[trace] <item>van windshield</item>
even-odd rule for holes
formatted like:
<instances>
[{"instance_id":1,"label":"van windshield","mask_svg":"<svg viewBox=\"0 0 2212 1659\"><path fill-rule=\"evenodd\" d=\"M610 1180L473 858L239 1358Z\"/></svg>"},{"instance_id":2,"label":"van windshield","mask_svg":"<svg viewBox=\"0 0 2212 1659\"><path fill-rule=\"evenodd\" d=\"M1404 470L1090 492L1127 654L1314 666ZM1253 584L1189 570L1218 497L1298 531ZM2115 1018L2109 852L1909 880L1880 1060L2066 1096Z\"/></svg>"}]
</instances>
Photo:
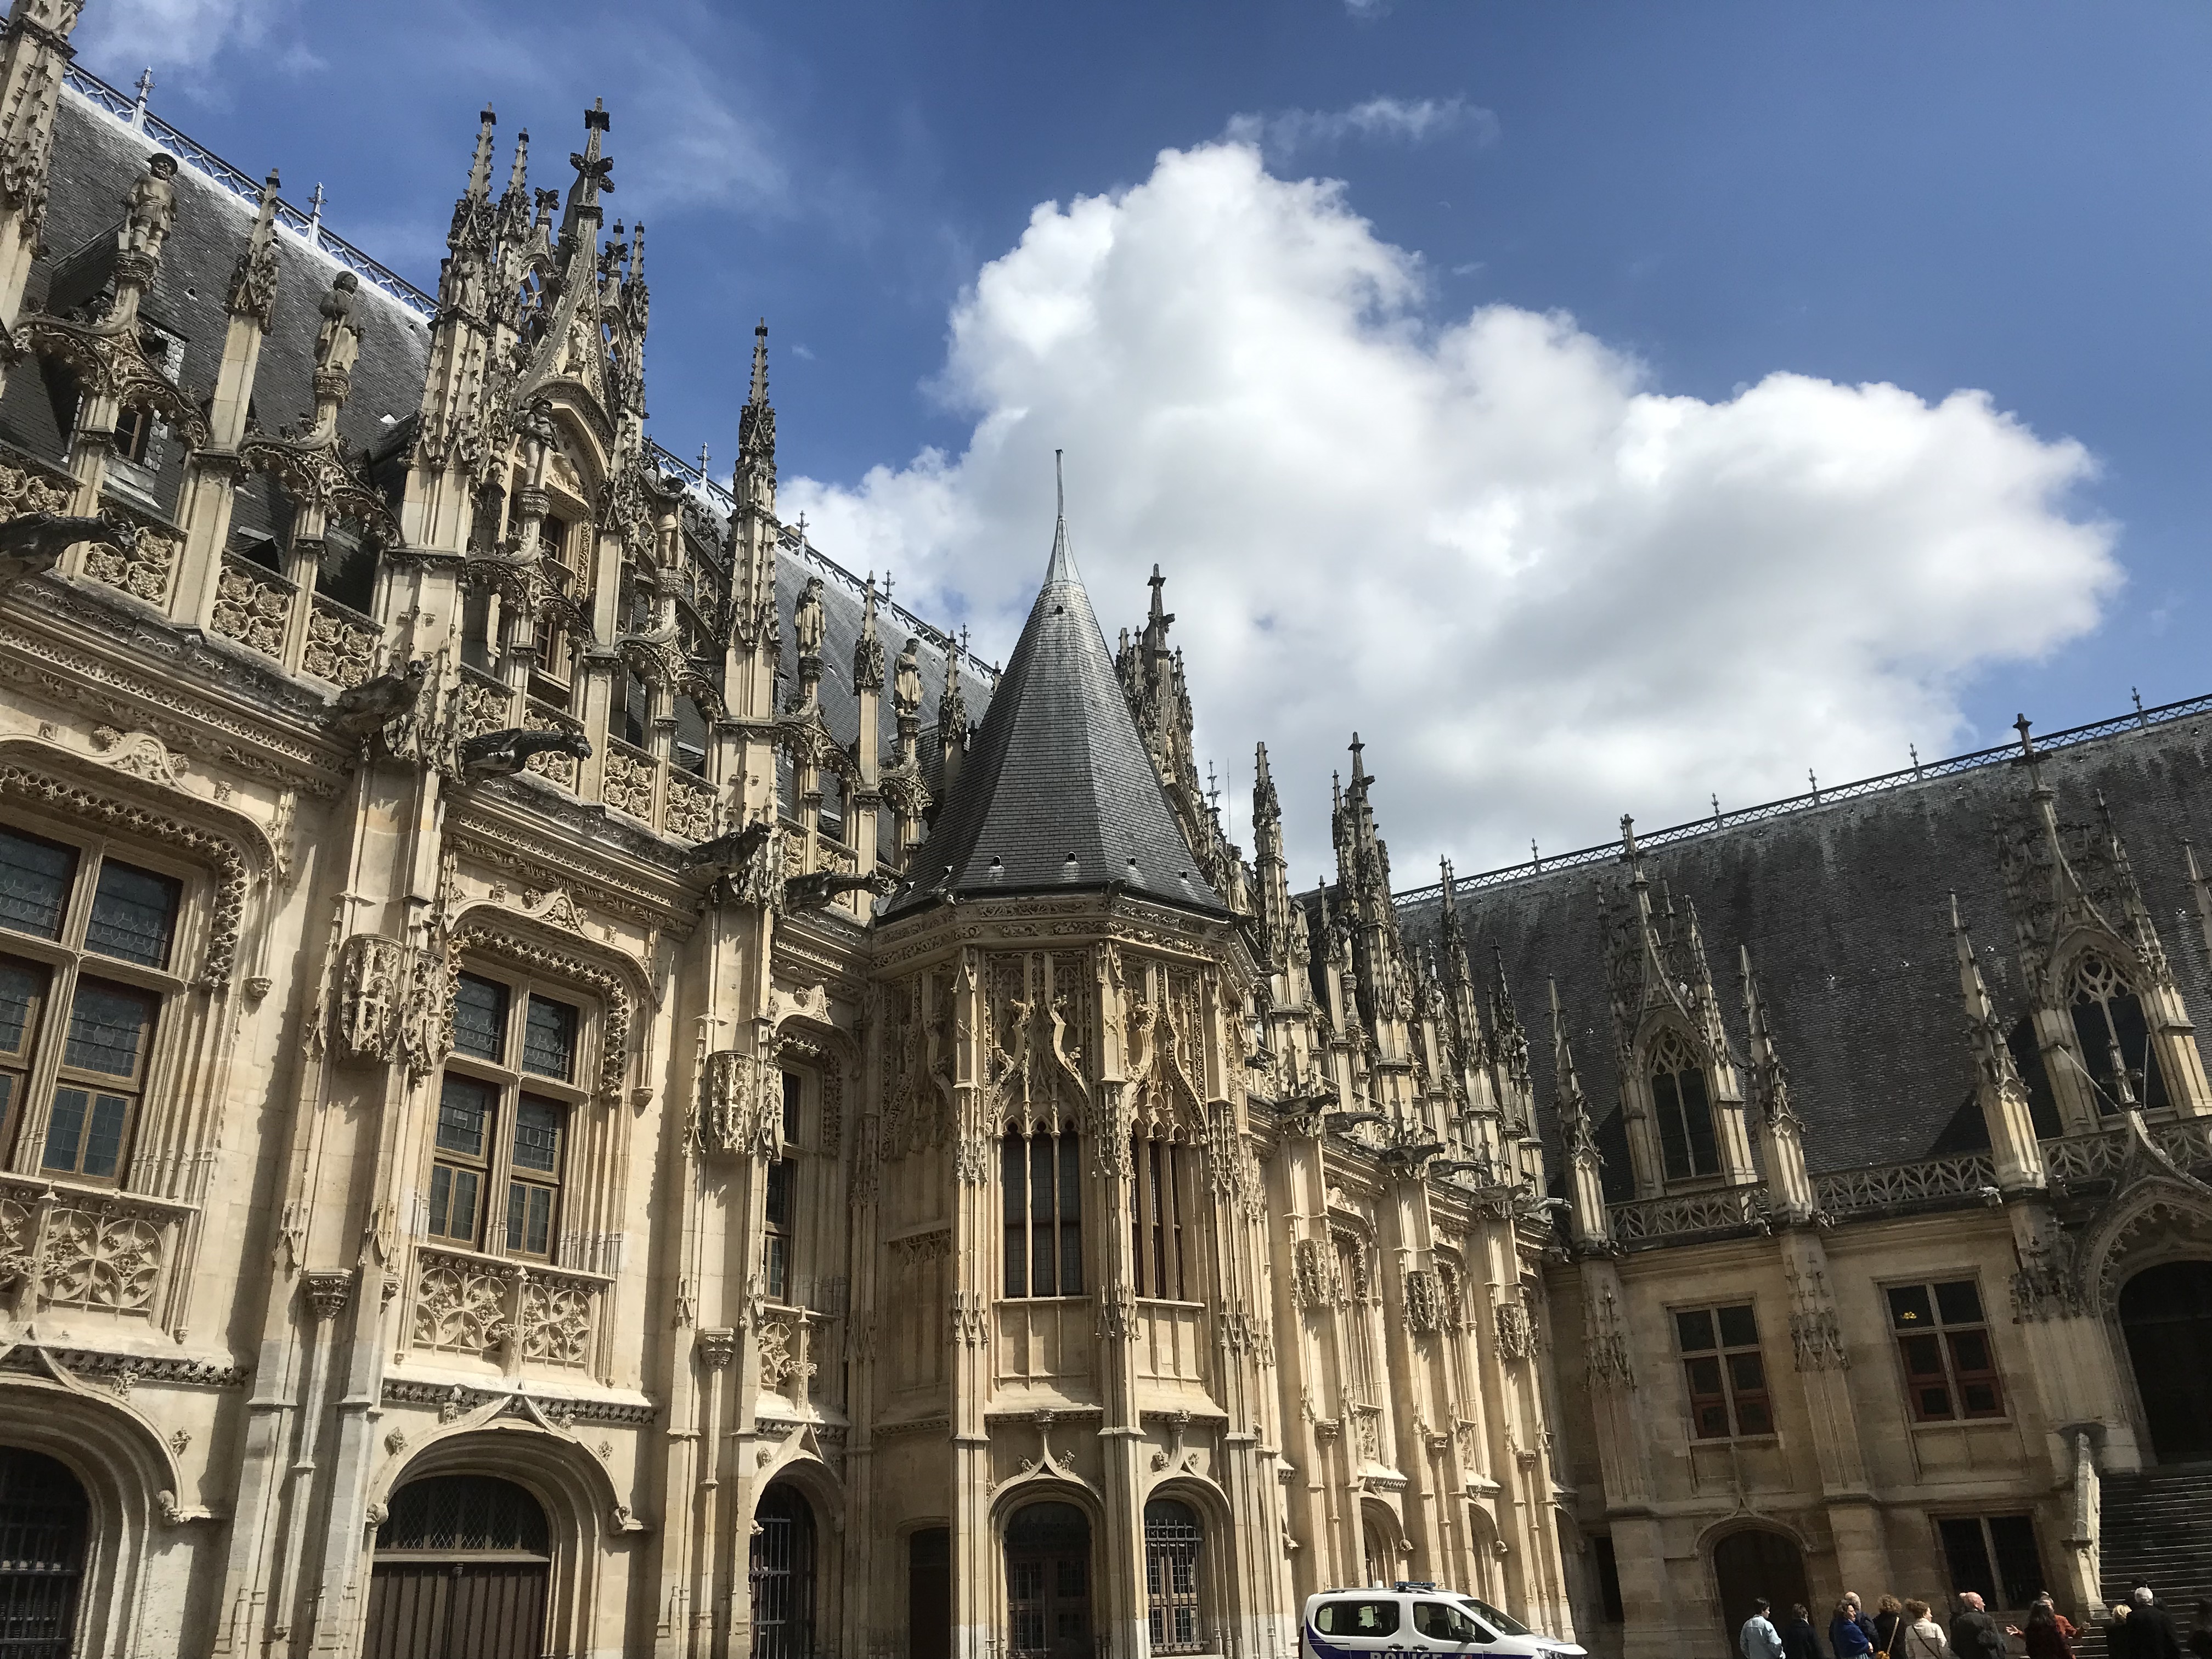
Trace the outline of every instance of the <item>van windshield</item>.
<instances>
[{"instance_id":1,"label":"van windshield","mask_svg":"<svg viewBox=\"0 0 2212 1659\"><path fill-rule=\"evenodd\" d=\"M1462 1595L1456 1599L1474 1613L1499 1635L1508 1637L1520 1637L1533 1634L1528 1627L1511 1617L1480 1599Z\"/></svg>"}]
</instances>

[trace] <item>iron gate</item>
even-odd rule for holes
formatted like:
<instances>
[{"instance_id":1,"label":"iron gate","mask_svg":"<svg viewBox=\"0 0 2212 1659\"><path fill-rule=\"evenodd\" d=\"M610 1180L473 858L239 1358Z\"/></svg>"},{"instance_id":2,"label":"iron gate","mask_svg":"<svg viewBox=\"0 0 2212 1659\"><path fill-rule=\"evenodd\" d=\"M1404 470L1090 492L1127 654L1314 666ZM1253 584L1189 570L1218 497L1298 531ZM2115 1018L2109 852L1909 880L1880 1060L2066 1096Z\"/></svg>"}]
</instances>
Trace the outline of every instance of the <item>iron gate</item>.
<instances>
[{"instance_id":1,"label":"iron gate","mask_svg":"<svg viewBox=\"0 0 2212 1659\"><path fill-rule=\"evenodd\" d=\"M1195 1513L1188 1506L1172 1499L1156 1499L1145 1506L1146 1570L1150 1649L1155 1654L1200 1653L1206 1647L1199 1631L1198 1558L1204 1537Z\"/></svg>"},{"instance_id":2,"label":"iron gate","mask_svg":"<svg viewBox=\"0 0 2212 1659\"><path fill-rule=\"evenodd\" d=\"M812 1659L814 1648L815 1540L811 1511L805 1498L792 1487L778 1483L764 1492L757 1510L750 1565L753 1625L753 1659Z\"/></svg>"},{"instance_id":3,"label":"iron gate","mask_svg":"<svg viewBox=\"0 0 2212 1659\"><path fill-rule=\"evenodd\" d=\"M88 1503L80 1485L64 1465L40 1453L0 1447L0 1655L8 1659L69 1659L80 1594L88 1527Z\"/></svg>"}]
</instances>

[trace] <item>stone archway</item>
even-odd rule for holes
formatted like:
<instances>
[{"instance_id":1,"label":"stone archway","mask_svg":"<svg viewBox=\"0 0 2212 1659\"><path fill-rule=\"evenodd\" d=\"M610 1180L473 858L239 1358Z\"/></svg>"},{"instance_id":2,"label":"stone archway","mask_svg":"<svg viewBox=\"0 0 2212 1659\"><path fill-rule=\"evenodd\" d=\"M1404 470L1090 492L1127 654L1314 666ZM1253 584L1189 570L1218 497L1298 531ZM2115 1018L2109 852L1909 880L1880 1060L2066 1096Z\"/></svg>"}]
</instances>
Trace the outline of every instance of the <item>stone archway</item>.
<instances>
[{"instance_id":1,"label":"stone archway","mask_svg":"<svg viewBox=\"0 0 2212 1659\"><path fill-rule=\"evenodd\" d=\"M90 1540L92 1505L83 1486L66 1464L39 1452L0 1445L0 1538L6 1541L0 1562L0 1649L21 1659L65 1659L74 1650L77 1614Z\"/></svg>"},{"instance_id":2,"label":"stone archway","mask_svg":"<svg viewBox=\"0 0 2212 1659\"><path fill-rule=\"evenodd\" d=\"M546 1511L532 1492L510 1481L482 1474L452 1474L416 1479L397 1488L375 1538L363 1659L413 1659L418 1655L468 1652L472 1659L532 1659L544 1650L551 1549Z\"/></svg>"},{"instance_id":3,"label":"stone archway","mask_svg":"<svg viewBox=\"0 0 2212 1659\"><path fill-rule=\"evenodd\" d=\"M2161 1464L2212 1462L2212 1261L2179 1259L2148 1267L2129 1278L2119 1291L2118 1315L2141 1400L2151 1456Z\"/></svg>"},{"instance_id":4,"label":"stone archway","mask_svg":"<svg viewBox=\"0 0 2212 1659\"><path fill-rule=\"evenodd\" d=\"M817 1612L817 1531L813 1505L794 1483L779 1480L764 1489L755 1509L749 1557L753 1659L812 1659Z\"/></svg>"},{"instance_id":5,"label":"stone archway","mask_svg":"<svg viewBox=\"0 0 2212 1659\"><path fill-rule=\"evenodd\" d=\"M1796 1540L1778 1530L1753 1527L1727 1533L1711 1544L1711 1557L1728 1651L1735 1651L1737 1633L1761 1597L1771 1603L1779 1623L1793 1603L1812 1604L1803 1555Z\"/></svg>"},{"instance_id":6,"label":"stone archway","mask_svg":"<svg viewBox=\"0 0 2212 1659\"><path fill-rule=\"evenodd\" d=\"M1008 1651L1018 1659L1084 1659L1092 1652L1092 1534L1090 1516L1076 1504L1048 1500L1028 1503L1008 1516L1004 1541L1009 1621Z\"/></svg>"}]
</instances>

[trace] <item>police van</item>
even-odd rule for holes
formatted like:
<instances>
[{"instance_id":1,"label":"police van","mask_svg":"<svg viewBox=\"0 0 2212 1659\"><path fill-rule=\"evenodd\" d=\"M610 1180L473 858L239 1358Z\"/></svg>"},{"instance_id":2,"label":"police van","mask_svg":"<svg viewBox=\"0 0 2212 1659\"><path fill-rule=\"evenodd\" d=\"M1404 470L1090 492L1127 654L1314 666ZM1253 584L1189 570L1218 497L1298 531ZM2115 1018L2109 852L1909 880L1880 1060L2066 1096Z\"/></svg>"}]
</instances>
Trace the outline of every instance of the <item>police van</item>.
<instances>
[{"instance_id":1,"label":"police van","mask_svg":"<svg viewBox=\"0 0 2212 1659\"><path fill-rule=\"evenodd\" d=\"M1483 1656L1486 1659L1586 1659L1584 1648L1535 1633L1510 1616L1468 1594L1439 1589L1431 1583L1407 1581L1390 1587L1328 1590L1310 1596L1304 1607L1301 1632L1301 1659L1352 1659L1371 1655L1442 1653Z\"/></svg>"}]
</instances>

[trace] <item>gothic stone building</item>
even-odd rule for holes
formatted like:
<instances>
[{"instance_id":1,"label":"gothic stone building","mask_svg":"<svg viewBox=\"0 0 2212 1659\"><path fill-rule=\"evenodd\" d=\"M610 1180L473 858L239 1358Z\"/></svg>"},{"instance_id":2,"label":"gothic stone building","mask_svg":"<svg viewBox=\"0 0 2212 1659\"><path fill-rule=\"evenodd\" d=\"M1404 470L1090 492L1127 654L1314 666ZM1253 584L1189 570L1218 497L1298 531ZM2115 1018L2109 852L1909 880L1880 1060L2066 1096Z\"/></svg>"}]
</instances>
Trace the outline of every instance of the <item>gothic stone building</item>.
<instances>
[{"instance_id":1,"label":"gothic stone building","mask_svg":"<svg viewBox=\"0 0 2212 1659\"><path fill-rule=\"evenodd\" d=\"M2196 726L2180 720L1667 846L1597 908L1587 865L1396 896L1358 744L1334 805L1334 881L1294 894L1262 750L1249 856L1227 841L1192 761L1193 713L1157 579L1143 626L1109 650L1060 522L1027 625L1000 673L781 525L763 328L727 485L690 471L644 436L644 231L606 222L611 118L596 106L555 190L483 116L434 295L419 292L69 59L78 0L15 0L0 45L0 1620L15 1652L54 1656L1287 1656L1314 1589L1433 1577L1609 1654L1711 1651L1750 1589L1984 1586L2094 1601L2108 1500L2149 1461L2191 1455L2203 1403L2130 1338L2202 1340L2206 1085L2188 1018L2207 994L2200 885L2177 848L2205 793ZM1765 964L1744 1012L1715 990L1705 934ZM1514 998L1553 1011L1534 1051ZM1966 944L2011 920L2015 956Z\"/></svg>"}]
</instances>

